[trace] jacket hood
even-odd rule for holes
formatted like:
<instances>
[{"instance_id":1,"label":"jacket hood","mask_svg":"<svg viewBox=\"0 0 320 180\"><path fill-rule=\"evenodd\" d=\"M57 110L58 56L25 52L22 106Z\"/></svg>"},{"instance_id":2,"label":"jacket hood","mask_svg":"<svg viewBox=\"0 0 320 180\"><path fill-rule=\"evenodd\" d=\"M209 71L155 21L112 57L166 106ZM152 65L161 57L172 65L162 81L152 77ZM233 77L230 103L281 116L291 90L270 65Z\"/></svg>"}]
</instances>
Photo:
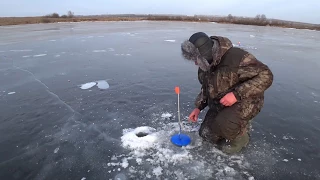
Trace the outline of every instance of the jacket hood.
<instances>
[{"instance_id":1,"label":"jacket hood","mask_svg":"<svg viewBox=\"0 0 320 180\"><path fill-rule=\"evenodd\" d=\"M200 54L199 49L195 47L196 46L189 41L190 40L185 40L181 45L182 56L186 59L192 61L197 62L199 66L202 70L206 71L212 67L218 65L221 61L222 56L232 47L233 47L232 43L228 38L219 36L211 36L210 38L213 42L213 47L212 45L211 51L213 59L211 64L209 64L207 60Z\"/></svg>"}]
</instances>

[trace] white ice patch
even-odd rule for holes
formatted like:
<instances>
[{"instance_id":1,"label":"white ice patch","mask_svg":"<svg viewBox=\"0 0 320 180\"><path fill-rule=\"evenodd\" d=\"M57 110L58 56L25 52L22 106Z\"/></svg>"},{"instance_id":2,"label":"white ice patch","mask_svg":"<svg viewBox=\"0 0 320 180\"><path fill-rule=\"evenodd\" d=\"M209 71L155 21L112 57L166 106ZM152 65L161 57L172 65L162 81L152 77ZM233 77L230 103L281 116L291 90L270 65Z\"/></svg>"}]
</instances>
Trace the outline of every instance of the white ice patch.
<instances>
[{"instance_id":1,"label":"white ice patch","mask_svg":"<svg viewBox=\"0 0 320 180\"><path fill-rule=\"evenodd\" d=\"M109 51L116 51L112 48L108 48Z\"/></svg>"},{"instance_id":2,"label":"white ice patch","mask_svg":"<svg viewBox=\"0 0 320 180\"><path fill-rule=\"evenodd\" d=\"M251 39L252 38L256 37L254 35L250 35Z\"/></svg>"},{"instance_id":3,"label":"white ice patch","mask_svg":"<svg viewBox=\"0 0 320 180\"><path fill-rule=\"evenodd\" d=\"M17 93L15 92L9 92L8 95L11 95Z\"/></svg>"},{"instance_id":4,"label":"white ice patch","mask_svg":"<svg viewBox=\"0 0 320 180\"><path fill-rule=\"evenodd\" d=\"M60 57L62 55L55 55L55 57Z\"/></svg>"},{"instance_id":5,"label":"white ice patch","mask_svg":"<svg viewBox=\"0 0 320 180\"><path fill-rule=\"evenodd\" d=\"M288 159L283 159L284 162L288 162Z\"/></svg>"},{"instance_id":6,"label":"white ice patch","mask_svg":"<svg viewBox=\"0 0 320 180\"><path fill-rule=\"evenodd\" d=\"M57 40L48 40L51 42L55 42Z\"/></svg>"},{"instance_id":7,"label":"white ice patch","mask_svg":"<svg viewBox=\"0 0 320 180\"><path fill-rule=\"evenodd\" d=\"M55 149L54 152L55 154L58 153L59 149L59 147Z\"/></svg>"},{"instance_id":8,"label":"white ice patch","mask_svg":"<svg viewBox=\"0 0 320 180\"><path fill-rule=\"evenodd\" d=\"M30 55L26 55L21 57L26 58L30 57Z\"/></svg>"},{"instance_id":9,"label":"white ice patch","mask_svg":"<svg viewBox=\"0 0 320 180\"><path fill-rule=\"evenodd\" d=\"M167 42L175 42L177 40L164 40Z\"/></svg>"},{"instance_id":10,"label":"white ice patch","mask_svg":"<svg viewBox=\"0 0 320 180\"><path fill-rule=\"evenodd\" d=\"M99 89L108 89L110 87L108 83L106 82L108 81L102 80L98 81L97 80L97 85Z\"/></svg>"},{"instance_id":11,"label":"white ice patch","mask_svg":"<svg viewBox=\"0 0 320 180\"><path fill-rule=\"evenodd\" d=\"M31 50L25 49L27 50L9 50L12 52L29 52L33 50Z\"/></svg>"},{"instance_id":12,"label":"white ice patch","mask_svg":"<svg viewBox=\"0 0 320 180\"><path fill-rule=\"evenodd\" d=\"M86 180L86 177L82 177L84 178L81 178L81 180Z\"/></svg>"},{"instance_id":13,"label":"white ice patch","mask_svg":"<svg viewBox=\"0 0 320 180\"><path fill-rule=\"evenodd\" d=\"M90 82L88 83L82 84L80 88L84 90L89 89L96 85L96 82Z\"/></svg>"},{"instance_id":14,"label":"white ice patch","mask_svg":"<svg viewBox=\"0 0 320 180\"><path fill-rule=\"evenodd\" d=\"M101 52L106 52L106 50L94 50L92 51L96 53Z\"/></svg>"},{"instance_id":15,"label":"white ice patch","mask_svg":"<svg viewBox=\"0 0 320 180\"><path fill-rule=\"evenodd\" d=\"M32 56L34 57L40 57L48 55L46 54L39 54L37 55Z\"/></svg>"}]
</instances>

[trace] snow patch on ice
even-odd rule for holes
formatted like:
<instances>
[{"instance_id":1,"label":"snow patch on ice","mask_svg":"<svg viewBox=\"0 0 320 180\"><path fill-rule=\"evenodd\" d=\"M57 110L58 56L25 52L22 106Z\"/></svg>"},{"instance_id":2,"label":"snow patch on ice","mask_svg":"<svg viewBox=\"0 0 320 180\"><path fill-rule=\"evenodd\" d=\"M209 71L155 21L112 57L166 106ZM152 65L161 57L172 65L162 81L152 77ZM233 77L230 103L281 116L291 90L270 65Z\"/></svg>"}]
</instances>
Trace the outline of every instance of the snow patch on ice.
<instances>
[{"instance_id":1,"label":"snow patch on ice","mask_svg":"<svg viewBox=\"0 0 320 180\"><path fill-rule=\"evenodd\" d=\"M117 56L131 56L131 54L114 54Z\"/></svg>"},{"instance_id":2,"label":"snow patch on ice","mask_svg":"<svg viewBox=\"0 0 320 180\"><path fill-rule=\"evenodd\" d=\"M106 50L94 50L92 51L96 53L101 52L106 52Z\"/></svg>"},{"instance_id":3,"label":"snow patch on ice","mask_svg":"<svg viewBox=\"0 0 320 180\"><path fill-rule=\"evenodd\" d=\"M34 57L40 57L48 55L46 54L39 54L37 55L32 56Z\"/></svg>"},{"instance_id":4,"label":"snow patch on ice","mask_svg":"<svg viewBox=\"0 0 320 180\"><path fill-rule=\"evenodd\" d=\"M9 92L8 95L11 95L17 93L15 92Z\"/></svg>"},{"instance_id":5,"label":"snow patch on ice","mask_svg":"<svg viewBox=\"0 0 320 180\"><path fill-rule=\"evenodd\" d=\"M80 88L84 90L89 89L96 85L96 82L87 82L89 83L82 84Z\"/></svg>"},{"instance_id":6,"label":"snow patch on ice","mask_svg":"<svg viewBox=\"0 0 320 180\"><path fill-rule=\"evenodd\" d=\"M12 52L29 52L33 50L26 49L24 50L9 50Z\"/></svg>"},{"instance_id":7,"label":"snow patch on ice","mask_svg":"<svg viewBox=\"0 0 320 180\"><path fill-rule=\"evenodd\" d=\"M175 42L177 40L164 40L167 42Z\"/></svg>"}]
</instances>

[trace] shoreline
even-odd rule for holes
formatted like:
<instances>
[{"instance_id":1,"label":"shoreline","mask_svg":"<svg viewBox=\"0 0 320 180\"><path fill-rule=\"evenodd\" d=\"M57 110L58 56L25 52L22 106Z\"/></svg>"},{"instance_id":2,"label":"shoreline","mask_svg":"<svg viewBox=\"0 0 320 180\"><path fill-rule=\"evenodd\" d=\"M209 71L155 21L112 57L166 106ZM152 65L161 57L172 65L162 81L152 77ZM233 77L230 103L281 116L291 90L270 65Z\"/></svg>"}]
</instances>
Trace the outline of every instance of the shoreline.
<instances>
[{"instance_id":1,"label":"shoreline","mask_svg":"<svg viewBox=\"0 0 320 180\"><path fill-rule=\"evenodd\" d=\"M185 16L155 15L102 15L98 16L89 16L65 17L52 17L48 16L32 17L0 17L0 27L3 26L34 24L60 23L81 22L107 22L114 21L112 22L131 21L159 21L182 22L209 22L223 24L253 25L254 26L277 27L283 28L306 29L311 30L320 31L320 24L314 24L297 22L263 18L237 17L230 15L226 17L208 16Z\"/></svg>"}]
</instances>

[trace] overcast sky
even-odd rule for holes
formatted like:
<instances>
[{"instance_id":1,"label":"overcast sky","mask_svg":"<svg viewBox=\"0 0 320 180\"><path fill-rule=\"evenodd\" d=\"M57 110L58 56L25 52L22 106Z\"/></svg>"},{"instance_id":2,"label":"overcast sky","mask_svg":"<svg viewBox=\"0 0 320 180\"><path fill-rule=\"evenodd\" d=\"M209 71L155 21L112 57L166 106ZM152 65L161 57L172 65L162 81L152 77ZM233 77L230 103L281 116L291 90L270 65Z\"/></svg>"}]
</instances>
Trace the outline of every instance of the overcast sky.
<instances>
[{"instance_id":1,"label":"overcast sky","mask_svg":"<svg viewBox=\"0 0 320 180\"><path fill-rule=\"evenodd\" d=\"M254 16L257 14L265 14L269 18L274 18L314 23L320 24L320 0L245 0L163 0L82 0L0 0L0 16L40 16L55 12L61 14L65 13L69 10L73 11L76 15L89 15L126 13L147 14L181 14L192 15L196 14L213 15L226 15L230 14L238 16Z\"/></svg>"}]
</instances>

